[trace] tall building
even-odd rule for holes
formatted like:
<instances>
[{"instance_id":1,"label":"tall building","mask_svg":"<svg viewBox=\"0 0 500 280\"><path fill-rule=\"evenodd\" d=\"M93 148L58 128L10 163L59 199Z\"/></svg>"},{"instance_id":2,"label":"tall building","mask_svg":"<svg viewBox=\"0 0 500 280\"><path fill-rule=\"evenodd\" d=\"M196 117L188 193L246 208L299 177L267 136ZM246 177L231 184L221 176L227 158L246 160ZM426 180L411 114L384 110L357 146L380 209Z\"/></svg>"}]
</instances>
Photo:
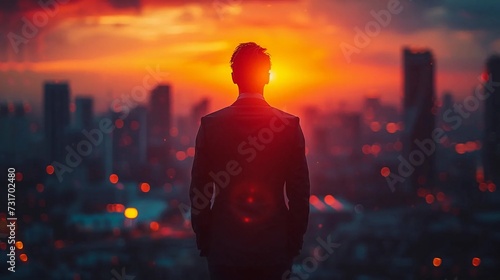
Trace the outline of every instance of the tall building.
<instances>
[{"instance_id":1,"label":"tall building","mask_svg":"<svg viewBox=\"0 0 500 280\"><path fill-rule=\"evenodd\" d=\"M158 85L151 93L149 108L148 125L148 161L152 164L168 162L169 155L169 151L171 147L171 141L169 136L172 120L171 88L170 85Z\"/></svg>"},{"instance_id":2,"label":"tall building","mask_svg":"<svg viewBox=\"0 0 500 280\"><path fill-rule=\"evenodd\" d=\"M483 89L490 95L485 101L485 122L484 147L484 165L486 178L495 181L497 185L500 184L500 85L499 87L500 79L500 55L494 55L487 60L486 67L488 82L490 84Z\"/></svg>"},{"instance_id":3,"label":"tall building","mask_svg":"<svg viewBox=\"0 0 500 280\"><path fill-rule=\"evenodd\" d=\"M422 151L415 141L423 141L426 139L432 139L432 132L435 127L435 117L433 110L435 103L435 63L433 55L430 50L419 50L404 48L403 53L404 87L403 110L404 131L402 136L403 140L403 146L404 158L412 164L414 170L405 181L405 191L411 192L415 191L418 187L431 187L434 175L435 153L427 154Z\"/></svg>"},{"instance_id":4,"label":"tall building","mask_svg":"<svg viewBox=\"0 0 500 280\"><path fill-rule=\"evenodd\" d=\"M70 122L70 113L69 109L70 95L70 90L68 82L45 82L44 87L44 124L45 138L47 145L48 158L49 162L63 160L66 141L65 136L65 132Z\"/></svg>"},{"instance_id":5,"label":"tall building","mask_svg":"<svg viewBox=\"0 0 500 280\"><path fill-rule=\"evenodd\" d=\"M76 97L75 100L76 109L75 114L75 124L76 128L80 130L83 129L89 130L92 126L93 118L93 99L90 97Z\"/></svg>"}]
</instances>

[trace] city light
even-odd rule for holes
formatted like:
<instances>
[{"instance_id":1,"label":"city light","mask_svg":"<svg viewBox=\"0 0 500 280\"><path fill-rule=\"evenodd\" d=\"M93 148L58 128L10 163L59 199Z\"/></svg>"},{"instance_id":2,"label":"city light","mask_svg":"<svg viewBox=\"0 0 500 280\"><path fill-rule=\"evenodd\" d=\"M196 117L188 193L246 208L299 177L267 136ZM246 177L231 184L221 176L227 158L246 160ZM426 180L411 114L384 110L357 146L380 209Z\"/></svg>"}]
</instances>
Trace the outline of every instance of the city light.
<instances>
[{"instance_id":1,"label":"city light","mask_svg":"<svg viewBox=\"0 0 500 280\"><path fill-rule=\"evenodd\" d=\"M442 262L441 258L436 257L432 260L434 261L432 262L435 267L439 267L440 266Z\"/></svg>"},{"instance_id":2,"label":"city light","mask_svg":"<svg viewBox=\"0 0 500 280\"><path fill-rule=\"evenodd\" d=\"M50 175L51 175L53 174L55 170L53 166L52 165L48 165L46 168L46 173Z\"/></svg>"},{"instance_id":3,"label":"city light","mask_svg":"<svg viewBox=\"0 0 500 280\"><path fill-rule=\"evenodd\" d=\"M112 174L109 176L109 180L112 184L116 184L118 181L119 180L118 175L114 174Z\"/></svg>"},{"instance_id":4,"label":"city light","mask_svg":"<svg viewBox=\"0 0 500 280\"><path fill-rule=\"evenodd\" d=\"M138 210L135 208L126 208L124 211L124 216L129 219L133 219L137 218L138 214Z\"/></svg>"},{"instance_id":5,"label":"city light","mask_svg":"<svg viewBox=\"0 0 500 280\"><path fill-rule=\"evenodd\" d=\"M140 188L142 192L146 193L150 191L150 185L147 183L144 182L140 184Z\"/></svg>"}]
</instances>

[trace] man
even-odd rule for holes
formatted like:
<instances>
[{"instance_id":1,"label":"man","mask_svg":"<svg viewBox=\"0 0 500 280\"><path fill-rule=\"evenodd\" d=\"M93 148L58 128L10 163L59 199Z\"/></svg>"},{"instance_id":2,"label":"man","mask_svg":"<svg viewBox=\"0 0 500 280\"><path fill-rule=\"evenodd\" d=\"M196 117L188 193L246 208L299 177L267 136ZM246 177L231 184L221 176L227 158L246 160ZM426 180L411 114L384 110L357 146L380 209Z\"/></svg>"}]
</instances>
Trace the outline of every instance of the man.
<instances>
[{"instance_id":1,"label":"man","mask_svg":"<svg viewBox=\"0 0 500 280\"><path fill-rule=\"evenodd\" d=\"M299 254L308 222L310 190L308 168L305 156L305 140L299 124L299 118L272 107L263 99L263 88L269 82L270 58L265 49L254 43L241 43L232 54L231 62L233 82L238 85L239 93L238 99L230 106L203 117L196 139L196 146L190 190L192 227L196 234L197 244L201 256L207 257L211 280L232 279L256 279L261 280L286 279L285 272L290 269L293 258Z\"/></svg>"}]
</instances>

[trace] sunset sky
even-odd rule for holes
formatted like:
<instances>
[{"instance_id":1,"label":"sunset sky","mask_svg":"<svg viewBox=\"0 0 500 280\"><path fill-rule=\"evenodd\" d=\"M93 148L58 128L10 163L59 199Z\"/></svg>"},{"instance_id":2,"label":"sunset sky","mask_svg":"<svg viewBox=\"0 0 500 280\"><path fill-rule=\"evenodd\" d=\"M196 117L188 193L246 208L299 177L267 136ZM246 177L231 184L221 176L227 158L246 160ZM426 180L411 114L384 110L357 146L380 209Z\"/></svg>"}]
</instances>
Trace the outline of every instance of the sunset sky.
<instances>
[{"instance_id":1,"label":"sunset sky","mask_svg":"<svg viewBox=\"0 0 500 280\"><path fill-rule=\"evenodd\" d=\"M112 100L130 92L136 86L141 85L149 67L165 73L163 80L173 86L174 114L186 114L191 104L206 96L212 100L211 110L216 110L231 103L237 97L237 87L231 83L229 61L234 48L241 42L253 41L267 48L272 60L272 79L264 94L271 105L299 114L303 105L315 105L327 109L336 109L341 101L345 101L348 109L356 110L364 96L381 96L384 102L399 106L401 102L401 50L403 46L432 49L436 59L436 86L438 97L446 90L458 96L469 95L479 82L477 78L483 70L485 61L489 55L500 51L500 2L493 0L476 1L458 0L425 1L415 0L287 0L265 1L239 0L168 1L154 0L62 0L47 13L35 0L0 1L0 101L23 101L33 103L35 108L40 106L43 80L69 80L73 97L80 95L95 96L97 112L107 111ZM401 11L392 15L389 22L373 32L369 42L347 58L340 47L342 43L355 46L356 26L364 31L367 24L374 19L373 13L388 9L389 4ZM27 37L22 32L26 19L32 22L34 15L38 30ZM13 38L25 40L16 43Z\"/></svg>"}]
</instances>

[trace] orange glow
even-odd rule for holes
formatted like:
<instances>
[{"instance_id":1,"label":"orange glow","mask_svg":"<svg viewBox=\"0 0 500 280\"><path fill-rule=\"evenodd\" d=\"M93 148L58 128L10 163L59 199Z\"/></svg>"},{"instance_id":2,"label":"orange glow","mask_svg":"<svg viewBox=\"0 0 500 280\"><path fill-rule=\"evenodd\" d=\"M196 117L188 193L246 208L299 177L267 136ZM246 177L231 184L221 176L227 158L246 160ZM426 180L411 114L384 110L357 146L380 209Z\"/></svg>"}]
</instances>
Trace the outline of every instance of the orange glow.
<instances>
[{"instance_id":1,"label":"orange glow","mask_svg":"<svg viewBox=\"0 0 500 280\"><path fill-rule=\"evenodd\" d=\"M475 256L472 260L472 264L474 267L478 267L480 265L481 261L481 259L476 257Z\"/></svg>"},{"instance_id":2,"label":"orange glow","mask_svg":"<svg viewBox=\"0 0 500 280\"><path fill-rule=\"evenodd\" d=\"M390 174L391 173L389 168L387 167L383 167L381 170L381 175L384 177L388 177Z\"/></svg>"},{"instance_id":3,"label":"orange glow","mask_svg":"<svg viewBox=\"0 0 500 280\"><path fill-rule=\"evenodd\" d=\"M137 218L138 214L138 212L136 208L126 208L124 212L124 216L129 219L133 219Z\"/></svg>"},{"instance_id":4,"label":"orange glow","mask_svg":"<svg viewBox=\"0 0 500 280\"><path fill-rule=\"evenodd\" d=\"M427 194L425 198L425 199L428 204L432 204L434 201L435 200L434 195L430 194Z\"/></svg>"},{"instance_id":5,"label":"orange glow","mask_svg":"<svg viewBox=\"0 0 500 280\"><path fill-rule=\"evenodd\" d=\"M27 262L28 260L28 259L27 255L23 253L24 254L20 254L19 257L19 259L24 262Z\"/></svg>"},{"instance_id":6,"label":"orange glow","mask_svg":"<svg viewBox=\"0 0 500 280\"><path fill-rule=\"evenodd\" d=\"M150 185L147 183L141 183L140 187L141 191L146 193L150 191Z\"/></svg>"},{"instance_id":7,"label":"orange glow","mask_svg":"<svg viewBox=\"0 0 500 280\"><path fill-rule=\"evenodd\" d=\"M117 175L115 174L111 174L109 177L109 181L113 184L116 184L117 183L119 179Z\"/></svg>"},{"instance_id":8,"label":"orange glow","mask_svg":"<svg viewBox=\"0 0 500 280\"><path fill-rule=\"evenodd\" d=\"M440 266L442 262L441 258L437 258L437 257L433 259L433 264L435 267L439 267Z\"/></svg>"},{"instance_id":9,"label":"orange glow","mask_svg":"<svg viewBox=\"0 0 500 280\"><path fill-rule=\"evenodd\" d=\"M116 212L120 212L120 213L124 211L125 209L124 205L122 204L116 204L115 203L114 208Z\"/></svg>"},{"instance_id":10,"label":"orange glow","mask_svg":"<svg viewBox=\"0 0 500 280\"><path fill-rule=\"evenodd\" d=\"M341 202L340 202L331 195L326 195L324 199L325 203L333 208L338 211L342 210L343 208L343 206Z\"/></svg>"},{"instance_id":11,"label":"orange glow","mask_svg":"<svg viewBox=\"0 0 500 280\"><path fill-rule=\"evenodd\" d=\"M392 134L396 133L398 129L398 125L395 123L391 122L387 124L386 127L387 132L391 133Z\"/></svg>"},{"instance_id":12,"label":"orange glow","mask_svg":"<svg viewBox=\"0 0 500 280\"><path fill-rule=\"evenodd\" d=\"M150 224L150 229L153 231L158 231L159 229L159 223L155 221L152 221Z\"/></svg>"},{"instance_id":13,"label":"orange glow","mask_svg":"<svg viewBox=\"0 0 500 280\"><path fill-rule=\"evenodd\" d=\"M176 154L176 159L180 161L182 161L186 159L187 157L186 153L183 151L177 151Z\"/></svg>"},{"instance_id":14,"label":"orange glow","mask_svg":"<svg viewBox=\"0 0 500 280\"><path fill-rule=\"evenodd\" d=\"M120 129L121 128L124 126L124 123L122 119L117 119L115 122L115 124L116 128Z\"/></svg>"},{"instance_id":15,"label":"orange glow","mask_svg":"<svg viewBox=\"0 0 500 280\"><path fill-rule=\"evenodd\" d=\"M19 241L18 240L15 244L16 248L21 250L22 249L24 248L23 242Z\"/></svg>"},{"instance_id":16,"label":"orange glow","mask_svg":"<svg viewBox=\"0 0 500 280\"><path fill-rule=\"evenodd\" d=\"M321 201L316 195L311 195L310 198L310 204L311 204L317 209L321 211L324 211L326 208L324 204Z\"/></svg>"},{"instance_id":17,"label":"orange glow","mask_svg":"<svg viewBox=\"0 0 500 280\"><path fill-rule=\"evenodd\" d=\"M55 170L53 166L52 165L48 165L46 168L46 170L47 174L51 175L53 174Z\"/></svg>"},{"instance_id":18,"label":"orange glow","mask_svg":"<svg viewBox=\"0 0 500 280\"><path fill-rule=\"evenodd\" d=\"M459 154L464 154L466 152L466 148L465 145L460 143L461 144L456 144L455 147L456 152Z\"/></svg>"}]
</instances>

